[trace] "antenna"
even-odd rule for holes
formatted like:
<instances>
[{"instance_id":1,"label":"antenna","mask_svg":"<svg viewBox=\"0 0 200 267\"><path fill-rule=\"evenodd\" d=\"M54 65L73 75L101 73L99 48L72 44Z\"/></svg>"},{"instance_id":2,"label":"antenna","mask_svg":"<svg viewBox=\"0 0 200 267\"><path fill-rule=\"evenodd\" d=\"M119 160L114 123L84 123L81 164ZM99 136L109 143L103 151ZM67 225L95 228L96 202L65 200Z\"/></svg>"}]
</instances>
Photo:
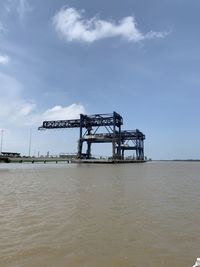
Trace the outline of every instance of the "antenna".
<instances>
[{"instance_id":1,"label":"antenna","mask_svg":"<svg viewBox=\"0 0 200 267\"><path fill-rule=\"evenodd\" d=\"M31 149L32 135L32 130L30 128L29 141L29 158L31 153Z\"/></svg>"}]
</instances>

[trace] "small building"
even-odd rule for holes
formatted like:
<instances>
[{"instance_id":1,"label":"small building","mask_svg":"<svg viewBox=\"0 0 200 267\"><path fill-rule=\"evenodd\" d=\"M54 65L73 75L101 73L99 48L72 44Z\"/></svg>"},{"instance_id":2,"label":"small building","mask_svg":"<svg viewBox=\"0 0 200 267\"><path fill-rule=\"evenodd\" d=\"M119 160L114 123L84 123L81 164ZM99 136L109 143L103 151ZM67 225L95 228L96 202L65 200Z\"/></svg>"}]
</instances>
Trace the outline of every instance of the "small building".
<instances>
[{"instance_id":1,"label":"small building","mask_svg":"<svg viewBox=\"0 0 200 267\"><path fill-rule=\"evenodd\" d=\"M1 155L5 157L13 157L11 158L16 157L21 157L20 153L14 152L1 152Z\"/></svg>"}]
</instances>

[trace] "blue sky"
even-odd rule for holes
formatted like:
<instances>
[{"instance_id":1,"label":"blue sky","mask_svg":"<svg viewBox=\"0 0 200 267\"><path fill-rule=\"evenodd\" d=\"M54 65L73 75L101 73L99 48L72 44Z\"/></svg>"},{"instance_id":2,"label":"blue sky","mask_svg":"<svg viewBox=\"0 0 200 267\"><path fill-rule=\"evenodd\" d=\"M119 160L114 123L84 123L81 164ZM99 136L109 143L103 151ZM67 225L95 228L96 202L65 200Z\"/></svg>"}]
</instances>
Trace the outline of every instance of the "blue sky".
<instances>
[{"instance_id":1,"label":"blue sky","mask_svg":"<svg viewBox=\"0 0 200 267\"><path fill-rule=\"evenodd\" d=\"M77 117L79 113L109 113L115 110L124 117L124 129L133 129L137 128L146 133L145 154L153 159L200 158L200 145L197 138L200 133L199 116L200 78L199 74L200 62L199 44L200 40L199 28L200 22L199 12L200 4L199 0L132 0L116 1L44 0L0 0L0 7L0 125L0 129L4 129L3 136L3 150L18 151L24 154L28 154L29 134L31 128L32 134L31 154L44 154L48 151L53 154L61 152L76 152L78 135L78 130L54 131L38 132L37 128L46 119L67 119ZM111 147L98 145L95 149L94 154L106 154L111 152Z\"/></svg>"}]
</instances>

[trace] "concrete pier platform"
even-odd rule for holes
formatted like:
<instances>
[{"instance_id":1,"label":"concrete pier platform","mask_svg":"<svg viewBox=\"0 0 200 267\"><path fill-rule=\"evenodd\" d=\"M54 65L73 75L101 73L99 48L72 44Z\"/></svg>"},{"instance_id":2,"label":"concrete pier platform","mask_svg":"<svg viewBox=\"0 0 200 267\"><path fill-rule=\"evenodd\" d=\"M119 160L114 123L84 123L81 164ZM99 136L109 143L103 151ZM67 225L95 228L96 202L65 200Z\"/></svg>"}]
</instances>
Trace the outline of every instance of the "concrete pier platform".
<instances>
[{"instance_id":1,"label":"concrete pier platform","mask_svg":"<svg viewBox=\"0 0 200 267\"><path fill-rule=\"evenodd\" d=\"M124 160L110 159L77 159L73 158L71 159L67 158L51 157L37 158L27 157L15 157L17 158L11 157L0 157L0 163L45 163L66 163L85 164L114 164L133 163L144 163L147 161L145 160L138 160L128 159Z\"/></svg>"},{"instance_id":2,"label":"concrete pier platform","mask_svg":"<svg viewBox=\"0 0 200 267\"><path fill-rule=\"evenodd\" d=\"M52 157L41 157L37 158L27 157L1 157L0 160L0 162L5 163L63 163L71 163L71 159L66 158Z\"/></svg>"},{"instance_id":3,"label":"concrete pier platform","mask_svg":"<svg viewBox=\"0 0 200 267\"><path fill-rule=\"evenodd\" d=\"M132 163L144 163L147 161L145 160L134 160L130 159L129 161L129 159L125 160L107 159L72 159L71 163L86 164L84 163L93 164L115 164Z\"/></svg>"}]
</instances>

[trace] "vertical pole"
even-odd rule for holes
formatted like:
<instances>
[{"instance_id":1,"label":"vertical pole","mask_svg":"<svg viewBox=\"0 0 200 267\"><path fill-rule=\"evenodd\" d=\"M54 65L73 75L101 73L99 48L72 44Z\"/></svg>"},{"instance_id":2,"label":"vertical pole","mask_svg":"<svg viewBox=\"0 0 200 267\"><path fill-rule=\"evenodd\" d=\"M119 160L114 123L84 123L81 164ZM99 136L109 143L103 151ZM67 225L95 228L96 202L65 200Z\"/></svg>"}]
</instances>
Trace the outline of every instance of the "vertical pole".
<instances>
[{"instance_id":1,"label":"vertical pole","mask_svg":"<svg viewBox=\"0 0 200 267\"><path fill-rule=\"evenodd\" d=\"M1 151L0 151L2 155L3 150L2 152L3 146L3 136L4 130L2 128L1 133Z\"/></svg>"},{"instance_id":2,"label":"vertical pole","mask_svg":"<svg viewBox=\"0 0 200 267\"><path fill-rule=\"evenodd\" d=\"M124 161L124 148L122 151L122 158Z\"/></svg>"},{"instance_id":3,"label":"vertical pole","mask_svg":"<svg viewBox=\"0 0 200 267\"><path fill-rule=\"evenodd\" d=\"M78 144L78 158L81 158L82 154L82 139L83 125L84 115L82 114L80 114L80 134Z\"/></svg>"},{"instance_id":4,"label":"vertical pole","mask_svg":"<svg viewBox=\"0 0 200 267\"><path fill-rule=\"evenodd\" d=\"M136 139L135 139L135 158L137 160L138 159L138 142L137 141L138 140L138 137L136 133ZM137 132L136 132L137 133Z\"/></svg>"},{"instance_id":5,"label":"vertical pole","mask_svg":"<svg viewBox=\"0 0 200 267\"><path fill-rule=\"evenodd\" d=\"M122 146L121 149L121 159L124 160L124 146ZM122 138L120 146L122 144L123 145L124 144L124 140Z\"/></svg>"},{"instance_id":6,"label":"vertical pole","mask_svg":"<svg viewBox=\"0 0 200 267\"><path fill-rule=\"evenodd\" d=\"M91 157L91 142L89 141L87 141L87 150L86 155L87 153L87 159L90 159ZM91 130L92 130L90 126L87 130L87 135L91 135Z\"/></svg>"},{"instance_id":7,"label":"vertical pole","mask_svg":"<svg viewBox=\"0 0 200 267\"><path fill-rule=\"evenodd\" d=\"M121 136L121 120L119 126L119 131L118 144L118 158L121 159L122 158L121 147L121 141L122 143Z\"/></svg>"},{"instance_id":8,"label":"vertical pole","mask_svg":"<svg viewBox=\"0 0 200 267\"><path fill-rule=\"evenodd\" d=\"M115 141L116 137L115 139L116 135L116 114L117 113L113 112L113 139L112 141L113 151L112 155L113 154L112 156L114 160L116 157L115 153L116 147L116 143L115 145L116 139Z\"/></svg>"},{"instance_id":9,"label":"vertical pole","mask_svg":"<svg viewBox=\"0 0 200 267\"><path fill-rule=\"evenodd\" d=\"M31 149L32 135L32 130L30 128L29 141L29 158L31 154Z\"/></svg>"},{"instance_id":10,"label":"vertical pole","mask_svg":"<svg viewBox=\"0 0 200 267\"><path fill-rule=\"evenodd\" d=\"M91 143L89 140L87 143L87 159L90 159L91 157Z\"/></svg>"},{"instance_id":11,"label":"vertical pole","mask_svg":"<svg viewBox=\"0 0 200 267\"><path fill-rule=\"evenodd\" d=\"M142 149L141 142L141 138L139 136L139 160L143 159L142 158Z\"/></svg>"},{"instance_id":12,"label":"vertical pole","mask_svg":"<svg viewBox=\"0 0 200 267\"><path fill-rule=\"evenodd\" d=\"M143 138L141 142L142 148L142 160L144 160L144 143Z\"/></svg>"}]
</instances>

